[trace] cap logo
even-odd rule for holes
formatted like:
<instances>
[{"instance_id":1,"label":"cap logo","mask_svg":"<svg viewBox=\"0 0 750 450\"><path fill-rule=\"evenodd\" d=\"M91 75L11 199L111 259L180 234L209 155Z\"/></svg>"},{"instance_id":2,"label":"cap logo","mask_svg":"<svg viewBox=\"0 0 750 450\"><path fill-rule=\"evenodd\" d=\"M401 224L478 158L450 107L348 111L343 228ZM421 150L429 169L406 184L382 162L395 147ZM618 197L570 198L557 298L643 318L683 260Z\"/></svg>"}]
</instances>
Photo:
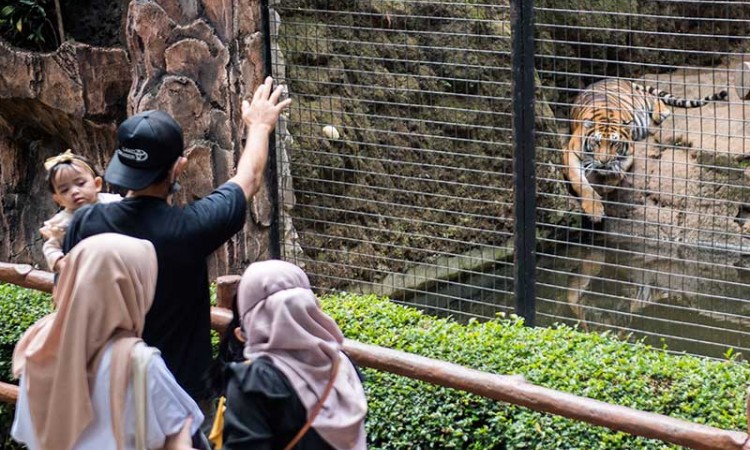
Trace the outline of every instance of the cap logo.
<instances>
[{"instance_id":1,"label":"cap logo","mask_svg":"<svg viewBox=\"0 0 750 450\"><path fill-rule=\"evenodd\" d=\"M134 149L122 147L117 150L118 155L122 158L137 162L142 162L148 160L149 156L147 152L143 150L139 149Z\"/></svg>"}]
</instances>

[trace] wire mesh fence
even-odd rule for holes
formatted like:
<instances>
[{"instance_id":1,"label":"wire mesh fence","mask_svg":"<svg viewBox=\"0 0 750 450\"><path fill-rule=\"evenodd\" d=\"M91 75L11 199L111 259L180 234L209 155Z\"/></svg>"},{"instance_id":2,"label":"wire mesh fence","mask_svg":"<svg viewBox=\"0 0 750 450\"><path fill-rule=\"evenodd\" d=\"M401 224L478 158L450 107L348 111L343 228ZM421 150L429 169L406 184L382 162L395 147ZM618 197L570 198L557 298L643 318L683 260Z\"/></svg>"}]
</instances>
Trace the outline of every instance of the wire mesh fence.
<instances>
[{"instance_id":1,"label":"wire mesh fence","mask_svg":"<svg viewBox=\"0 0 750 450\"><path fill-rule=\"evenodd\" d=\"M749 215L745 92L750 86L750 73L743 64L750 21L750 2L645 1L537 0L532 10L504 1L291 0L272 4L273 74L287 85L294 101L288 118L281 203L285 205L283 258L303 264L319 292L338 290L386 295L395 301L458 318L485 318L522 309L521 301L533 302L531 319L544 327L558 321L664 343L672 349L713 356L750 347L746 258ZM534 242L531 298L519 299L519 233ZM518 138L521 126L533 132L533 176L525 175L517 153L530 143ZM531 187L535 221L518 211L518 186ZM534 105L518 104L530 90L519 82L521 71L536 85ZM520 46L519 33L532 29L534 48ZM518 51L533 57L534 65L519 66ZM679 97L695 100L718 94L705 102L681 103ZM614 80L598 91L590 85L606 79ZM518 121L519 110L532 120Z\"/></svg>"},{"instance_id":2,"label":"wire mesh fence","mask_svg":"<svg viewBox=\"0 0 750 450\"><path fill-rule=\"evenodd\" d=\"M671 349L721 357L730 347L745 351L750 346L745 261L748 248L745 207L748 196L746 118L742 78L750 5L746 2L570 2L537 1L537 68L543 86L541 98L560 128L561 144L538 149L539 154L562 154L560 159L550 155L570 182L564 195L570 203L572 226L553 224L554 232L539 238L537 322L544 324L562 320L589 329L610 330L621 335L633 334L658 345L663 339ZM616 86L612 81L602 90L601 80L620 80ZM630 158L630 168L618 167ZM554 195L539 189L539 196ZM674 98L696 100L689 104ZM576 183L582 173L587 181Z\"/></svg>"},{"instance_id":3,"label":"wire mesh fence","mask_svg":"<svg viewBox=\"0 0 750 450\"><path fill-rule=\"evenodd\" d=\"M295 141L290 150L291 168L296 205L291 214L304 254L298 255L318 288L378 292L405 303L429 305L430 309L484 317L509 307L494 300L498 293L511 293L506 275L480 288L464 282L466 276L482 274L482 268L493 264L510 265L511 261L496 261L495 254L511 254L507 247L513 225L510 32L508 5L412 1L300 1L279 3L278 43L285 62L286 80L294 99L288 128ZM451 278L447 293L433 285L435 280ZM326 126L336 127L335 138L323 131Z\"/></svg>"}]
</instances>

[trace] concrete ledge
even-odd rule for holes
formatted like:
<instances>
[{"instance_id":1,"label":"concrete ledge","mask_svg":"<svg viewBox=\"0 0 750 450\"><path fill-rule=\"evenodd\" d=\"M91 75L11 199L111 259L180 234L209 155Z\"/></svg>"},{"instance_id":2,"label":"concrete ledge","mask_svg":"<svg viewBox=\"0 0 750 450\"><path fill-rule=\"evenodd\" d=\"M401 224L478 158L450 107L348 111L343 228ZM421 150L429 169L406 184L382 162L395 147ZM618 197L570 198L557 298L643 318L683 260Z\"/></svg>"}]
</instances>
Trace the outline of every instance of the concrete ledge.
<instances>
[{"instance_id":1,"label":"concrete ledge","mask_svg":"<svg viewBox=\"0 0 750 450\"><path fill-rule=\"evenodd\" d=\"M397 298L409 291L423 289L439 281L447 281L459 279L470 271L480 271L489 267L499 261L506 261L513 257L514 249L511 242L507 246L501 247L487 246L479 247L461 255L455 256L442 256L430 263L420 264L411 268L404 273L393 273L386 276L379 282L366 282L356 283L347 287L344 291L360 294L373 294L390 298Z\"/></svg>"}]
</instances>

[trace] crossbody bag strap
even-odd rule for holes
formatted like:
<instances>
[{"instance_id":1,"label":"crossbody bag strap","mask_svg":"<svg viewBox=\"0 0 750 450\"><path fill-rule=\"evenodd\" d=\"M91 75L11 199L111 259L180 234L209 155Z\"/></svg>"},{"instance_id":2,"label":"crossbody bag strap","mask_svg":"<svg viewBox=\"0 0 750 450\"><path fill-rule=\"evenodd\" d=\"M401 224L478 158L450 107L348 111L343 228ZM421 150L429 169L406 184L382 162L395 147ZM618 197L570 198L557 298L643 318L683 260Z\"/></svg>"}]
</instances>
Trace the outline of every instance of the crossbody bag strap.
<instances>
[{"instance_id":1,"label":"crossbody bag strap","mask_svg":"<svg viewBox=\"0 0 750 450\"><path fill-rule=\"evenodd\" d=\"M320 399L309 413L307 421L297 434L283 450L290 450L299 442L309 429L317 416L322 409L324 403L332 390L338 371L341 359L341 355L337 355L339 356L335 361L331 372L331 376L325 389Z\"/></svg>"}]
</instances>

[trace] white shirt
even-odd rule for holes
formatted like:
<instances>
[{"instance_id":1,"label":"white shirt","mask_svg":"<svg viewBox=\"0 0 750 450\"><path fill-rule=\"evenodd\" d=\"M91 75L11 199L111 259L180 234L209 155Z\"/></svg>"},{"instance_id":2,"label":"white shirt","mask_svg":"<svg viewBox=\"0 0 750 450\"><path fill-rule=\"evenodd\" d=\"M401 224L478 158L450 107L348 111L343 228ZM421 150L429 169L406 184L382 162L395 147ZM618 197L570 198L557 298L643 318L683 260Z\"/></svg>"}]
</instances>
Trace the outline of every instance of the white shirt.
<instances>
[{"instance_id":1,"label":"white shirt","mask_svg":"<svg viewBox=\"0 0 750 450\"><path fill-rule=\"evenodd\" d=\"M160 355L154 355L150 361L148 369L147 442L149 449L158 449L164 446L166 437L179 432L188 416L192 416L194 420L191 429L191 434L195 433L204 419L203 415L199 407L179 385L169 371ZM93 419L81 435L72 450L97 450L116 449L116 444L111 425L110 384L111 344L105 351L98 369L92 393ZM31 450L38 450L30 413L23 375L20 380L19 393L11 435L15 440L24 444ZM126 396L125 417L125 440L123 450L135 450L135 432L134 401L131 382L129 384Z\"/></svg>"},{"instance_id":2,"label":"white shirt","mask_svg":"<svg viewBox=\"0 0 750 450\"><path fill-rule=\"evenodd\" d=\"M43 253L48 265L50 271L53 271L54 265L58 259L64 256L62 249L65 234L75 212L67 209L63 209L56 214L50 219L44 222L43 227L39 230L45 240L43 247ZM97 203L107 203L119 201L123 198L119 194L99 193L97 196Z\"/></svg>"}]
</instances>

